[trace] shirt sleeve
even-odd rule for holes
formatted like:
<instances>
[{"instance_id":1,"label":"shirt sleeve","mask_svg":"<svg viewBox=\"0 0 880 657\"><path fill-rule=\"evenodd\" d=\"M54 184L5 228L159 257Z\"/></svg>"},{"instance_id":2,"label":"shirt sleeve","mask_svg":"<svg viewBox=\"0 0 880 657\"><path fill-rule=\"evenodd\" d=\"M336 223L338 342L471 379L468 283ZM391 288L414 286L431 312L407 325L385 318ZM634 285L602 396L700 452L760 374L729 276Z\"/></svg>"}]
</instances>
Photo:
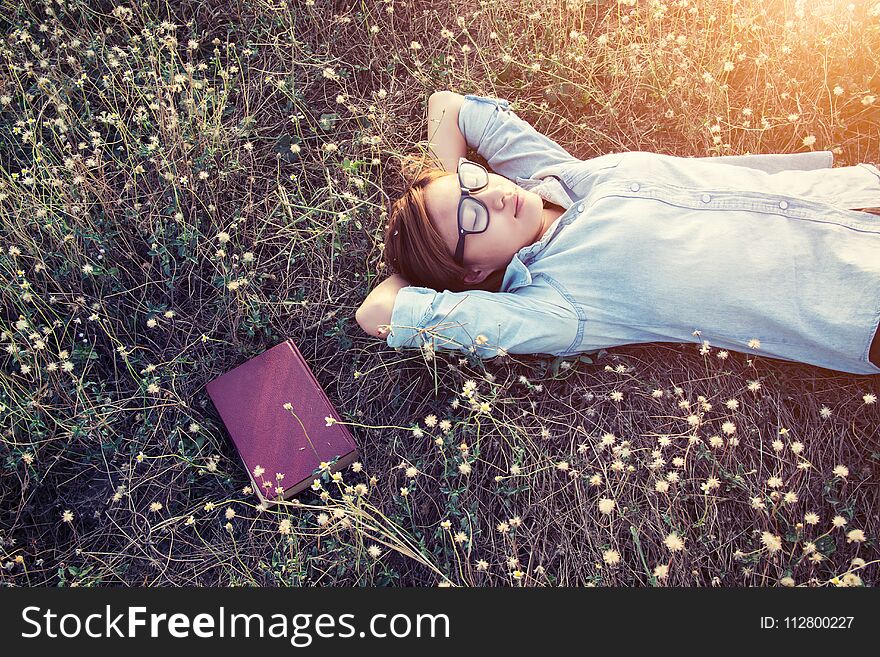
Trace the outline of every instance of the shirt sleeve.
<instances>
[{"instance_id":1,"label":"shirt sleeve","mask_svg":"<svg viewBox=\"0 0 880 657\"><path fill-rule=\"evenodd\" d=\"M571 308L546 299L542 293L525 294L472 290L461 292L444 291L440 292L425 287L409 286L398 291L393 310L387 344L394 348L406 347L417 348L427 345L440 349L474 354L481 358L492 357L506 353L568 355L573 348L579 325L577 317Z\"/></svg>"},{"instance_id":2,"label":"shirt sleeve","mask_svg":"<svg viewBox=\"0 0 880 657\"><path fill-rule=\"evenodd\" d=\"M459 110L458 126L468 145L484 157L493 171L515 181L517 177L528 178L547 167L578 160L550 138L537 131L526 121L517 116L509 107L507 99L467 94Z\"/></svg>"},{"instance_id":3,"label":"shirt sleeve","mask_svg":"<svg viewBox=\"0 0 880 657\"><path fill-rule=\"evenodd\" d=\"M808 152L785 154L757 154L730 156L718 156L695 158L703 161L737 165L762 170L768 173L775 173L788 170L812 170L833 167L833 153L829 151Z\"/></svg>"}]
</instances>

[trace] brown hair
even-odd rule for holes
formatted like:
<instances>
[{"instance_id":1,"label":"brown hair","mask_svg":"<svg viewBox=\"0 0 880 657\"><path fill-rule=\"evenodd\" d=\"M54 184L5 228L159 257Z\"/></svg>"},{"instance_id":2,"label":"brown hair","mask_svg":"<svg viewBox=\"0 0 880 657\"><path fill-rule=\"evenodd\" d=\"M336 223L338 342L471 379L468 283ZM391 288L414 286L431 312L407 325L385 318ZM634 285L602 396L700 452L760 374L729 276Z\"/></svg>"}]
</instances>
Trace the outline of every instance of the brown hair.
<instances>
[{"instance_id":1,"label":"brown hair","mask_svg":"<svg viewBox=\"0 0 880 657\"><path fill-rule=\"evenodd\" d=\"M412 285L431 288L437 290L461 291L478 289L496 292L500 290L505 270L500 268L478 283L467 283L462 280L469 269L457 263L449 252L447 244L430 219L426 208L423 189L433 181L450 173L435 166L424 166L424 161L408 155L403 160L405 177L414 175L408 188L400 198L391 205L384 237L384 259L388 268L403 277Z\"/></svg>"}]
</instances>

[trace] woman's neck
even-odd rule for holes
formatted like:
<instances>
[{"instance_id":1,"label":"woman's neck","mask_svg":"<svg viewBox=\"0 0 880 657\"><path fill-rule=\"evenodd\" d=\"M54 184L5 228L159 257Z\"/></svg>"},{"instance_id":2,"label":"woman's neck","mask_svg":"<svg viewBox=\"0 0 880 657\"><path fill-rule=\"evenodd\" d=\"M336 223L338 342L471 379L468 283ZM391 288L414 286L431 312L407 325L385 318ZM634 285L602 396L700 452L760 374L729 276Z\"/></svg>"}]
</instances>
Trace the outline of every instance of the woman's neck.
<instances>
[{"instance_id":1,"label":"woman's neck","mask_svg":"<svg viewBox=\"0 0 880 657\"><path fill-rule=\"evenodd\" d=\"M541 239L550 227L565 211L565 209L551 202L544 199L543 204L544 206L542 220L543 225L538 239Z\"/></svg>"}]
</instances>

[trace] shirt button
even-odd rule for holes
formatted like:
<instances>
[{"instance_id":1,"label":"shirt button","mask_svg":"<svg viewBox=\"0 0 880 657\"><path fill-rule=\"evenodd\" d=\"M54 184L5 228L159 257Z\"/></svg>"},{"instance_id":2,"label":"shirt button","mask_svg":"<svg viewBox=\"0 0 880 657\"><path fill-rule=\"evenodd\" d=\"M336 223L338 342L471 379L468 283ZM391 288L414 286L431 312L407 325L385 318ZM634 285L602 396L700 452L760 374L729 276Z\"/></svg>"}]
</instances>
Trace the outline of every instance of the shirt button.
<instances>
[{"instance_id":1,"label":"shirt button","mask_svg":"<svg viewBox=\"0 0 880 657\"><path fill-rule=\"evenodd\" d=\"M779 202L779 207L784 210L785 209L787 209L789 205L785 200L783 200Z\"/></svg>"},{"instance_id":2,"label":"shirt button","mask_svg":"<svg viewBox=\"0 0 880 657\"><path fill-rule=\"evenodd\" d=\"M577 207L577 211L579 212L583 212L584 208L584 206L583 204L579 204Z\"/></svg>"},{"instance_id":3,"label":"shirt button","mask_svg":"<svg viewBox=\"0 0 880 657\"><path fill-rule=\"evenodd\" d=\"M631 191L636 192L640 189L640 185L637 183L632 183L630 187Z\"/></svg>"},{"instance_id":4,"label":"shirt button","mask_svg":"<svg viewBox=\"0 0 880 657\"><path fill-rule=\"evenodd\" d=\"M708 194L703 194L701 198L701 200L705 203L709 203L711 199L710 195Z\"/></svg>"}]
</instances>

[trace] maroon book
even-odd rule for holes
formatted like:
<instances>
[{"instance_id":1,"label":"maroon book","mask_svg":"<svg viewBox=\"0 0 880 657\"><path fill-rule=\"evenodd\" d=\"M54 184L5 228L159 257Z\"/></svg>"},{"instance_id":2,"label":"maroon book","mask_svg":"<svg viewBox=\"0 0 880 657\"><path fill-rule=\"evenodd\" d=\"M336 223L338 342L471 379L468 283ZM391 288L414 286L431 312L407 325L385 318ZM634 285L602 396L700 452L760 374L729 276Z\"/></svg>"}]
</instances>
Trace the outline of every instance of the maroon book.
<instances>
[{"instance_id":1,"label":"maroon book","mask_svg":"<svg viewBox=\"0 0 880 657\"><path fill-rule=\"evenodd\" d=\"M321 464L339 458L331 468L331 472L342 469L357 459L355 439L344 425L332 423L329 427L325 418L330 417L338 422L340 418L293 341L288 339L207 383L207 390L242 459L259 498L269 505L280 499L288 499L310 485L317 476L314 472ZM285 490L279 495L275 490L277 486ZM276 473L284 474L279 481Z\"/></svg>"}]
</instances>

